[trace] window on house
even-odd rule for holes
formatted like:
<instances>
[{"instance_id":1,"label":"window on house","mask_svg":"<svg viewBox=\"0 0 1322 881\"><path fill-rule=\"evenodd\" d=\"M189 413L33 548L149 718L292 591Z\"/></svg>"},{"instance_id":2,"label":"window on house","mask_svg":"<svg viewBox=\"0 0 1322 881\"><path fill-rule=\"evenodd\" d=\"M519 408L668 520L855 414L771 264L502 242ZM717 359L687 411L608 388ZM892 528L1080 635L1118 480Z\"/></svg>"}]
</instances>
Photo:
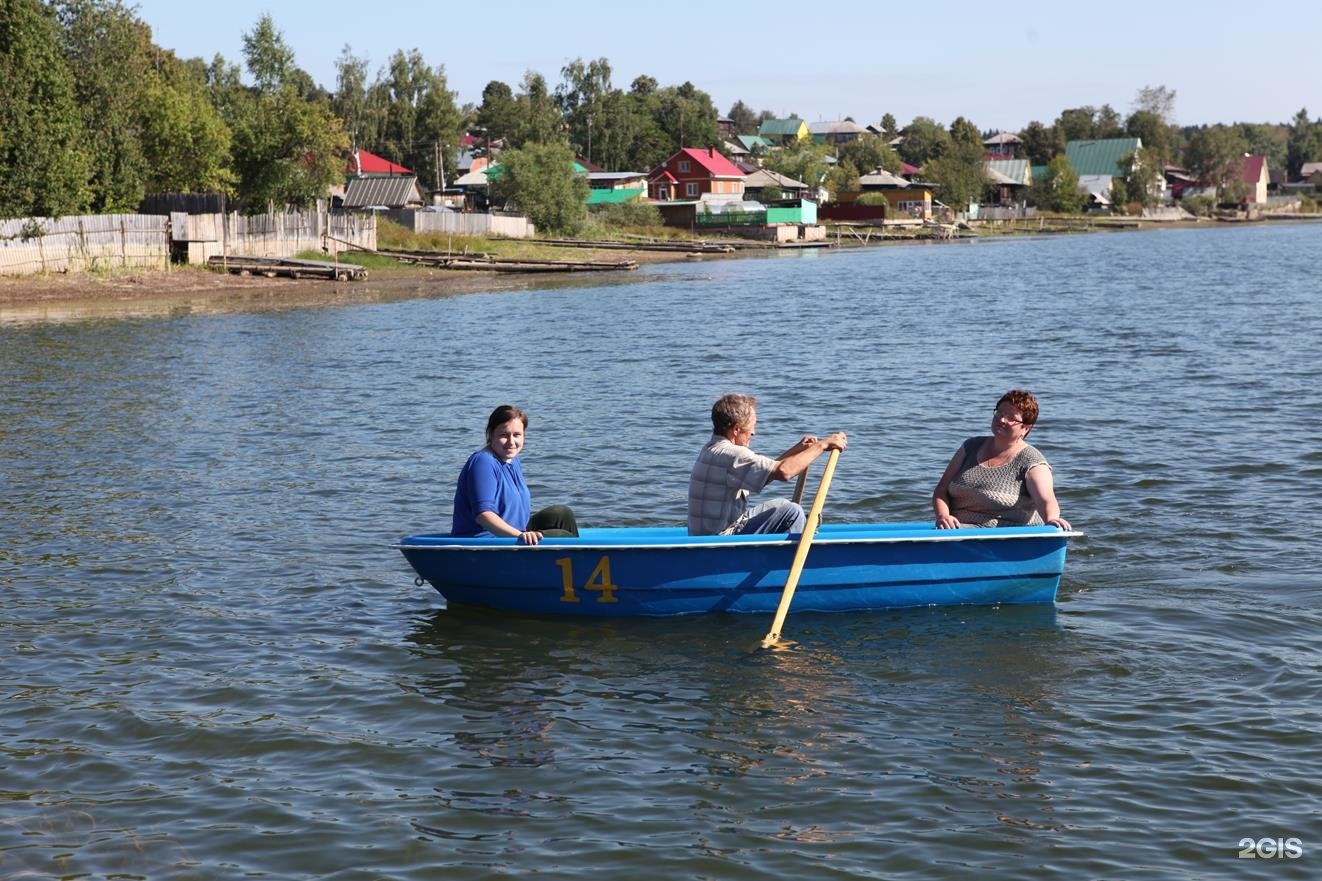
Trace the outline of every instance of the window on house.
<instances>
[{"instance_id":1,"label":"window on house","mask_svg":"<svg viewBox=\"0 0 1322 881\"><path fill-rule=\"evenodd\" d=\"M691 165L688 160L681 160L678 165L678 170L682 173L686 173L690 171Z\"/></svg>"},{"instance_id":2,"label":"window on house","mask_svg":"<svg viewBox=\"0 0 1322 881\"><path fill-rule=\"evenodd\" d=\"M686 194L690 197L694 197L698 196L698 185L695 183L688 183L686 186Z\"/></svg>"}]
</instances>

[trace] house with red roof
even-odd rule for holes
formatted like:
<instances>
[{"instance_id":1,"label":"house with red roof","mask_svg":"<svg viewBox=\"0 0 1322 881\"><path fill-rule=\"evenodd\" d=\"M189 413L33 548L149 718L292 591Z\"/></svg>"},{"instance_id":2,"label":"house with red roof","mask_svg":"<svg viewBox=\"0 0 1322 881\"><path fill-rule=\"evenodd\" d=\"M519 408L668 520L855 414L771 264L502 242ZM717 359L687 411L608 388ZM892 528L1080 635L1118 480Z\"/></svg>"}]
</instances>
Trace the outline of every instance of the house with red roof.
<instances>
[{"instance_id":1,"label":"house with red roof","mask_svg":"<svg viewBox=\"0 0 1322 881\"><path fill-rule=\"evenodd\" d=\"M1265 205L1267 201L1268 187L1270 180L1267 164L1267 159L1265 155L1245 155L1243 162L1242 180L1248 188L1245 198L1246 202Z\"/></svg>"},{"instance_id":2,"label":"house with red roof","mask_svg":"<svg viewBox=\"0 0 1322 881\"><path fill-rule=\"evenodd\" d=\"M413 171L361 148L356 148L351 155L345 174L355 176L378 175L412 175Z\"/></svg>"},{"instance_id":3,"label":"house with red roof","mask_svg":"<svg viewBox=\"0 0 1322 881\"><path fill-rule=\"evenodd\" d=\"M655 201L691 201L709 198L716 201L741 201L744 193L744 173L723 155L712 148L682 148L649 173L647 182L649 198Z\"/></svg>"}]
</instances>

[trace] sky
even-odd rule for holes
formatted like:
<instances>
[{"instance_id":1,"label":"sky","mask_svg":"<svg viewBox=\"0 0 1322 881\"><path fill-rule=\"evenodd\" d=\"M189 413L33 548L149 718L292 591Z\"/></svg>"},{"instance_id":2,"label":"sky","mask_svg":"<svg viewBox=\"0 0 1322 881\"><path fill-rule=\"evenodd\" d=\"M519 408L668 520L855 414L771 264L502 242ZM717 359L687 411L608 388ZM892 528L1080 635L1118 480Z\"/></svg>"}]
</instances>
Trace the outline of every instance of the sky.
<instances>
[{"instance_id":1,"label":"sky","mask_svg":"<svg viewBox=\"0 0 1322 881\"><path fill-rule=\"evenodd\" d=\"M1109 105L1125 117L1142 87L1160 85L1175 92L1174 121L1180 125L1242 122L1287 123L1304 106L1314 120L1322 115L1322 62L1314 49L1322 39L1322 1L1284 0L1260 9L1216 0L1074 2L999 4L961 0L900 4L859 0L662 3L569 3L558 0L499 0L487 4L398 0L377 5L337 0L284 0L279 4L236 0L206 7L174 0L125 0L153 30L153 41L183 58L221 56L242 66L242 37L268 12L301 67L328 91L336 89L336 62L347 44L354 56L367 59L371 79L396 51L418 50L431 67L442 66L458 104L479 104L486 83L499 79L515 89L529 69L542 74L553 90L570 60L608 59L615 88L627 89L637 75L650 75L663 87L689 81L710 95L722 116L740 99L754 111L815 121L850 118L866 126L890 112L901 127L920 115L947 125L961 114L983 130L1018 131L1034 119L1048 125L1066 108Z\"/></svg>"}]
</instances>

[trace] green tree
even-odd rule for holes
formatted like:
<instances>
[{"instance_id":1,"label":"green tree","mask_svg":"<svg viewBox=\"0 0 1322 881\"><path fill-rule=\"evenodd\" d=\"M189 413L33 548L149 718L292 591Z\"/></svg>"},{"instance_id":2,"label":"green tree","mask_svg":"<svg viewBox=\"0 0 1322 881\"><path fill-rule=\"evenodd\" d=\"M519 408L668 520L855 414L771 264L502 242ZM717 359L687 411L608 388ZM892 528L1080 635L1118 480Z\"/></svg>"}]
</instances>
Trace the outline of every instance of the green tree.
<instances>
[{"instance_id":1,"label":"green tree","mask_svg":"<svg viewBox=\"0 0 1322 881\"><path fill-rule=\"evenodd\" d=\"M838 201L842 192L857 192L861 189L859 179L861 174L858 168L848 161L842 161L828 167L824 183L827 193L827 201ZM771 197L764 192L763 197L765 201L772 201Z\"/></svg>"},{"instance_id":2,"label":"green tree","mask_svg":"<svg viewBox=\"0 0 1322 881\"><path fill-rule=\"evenodd\" d=\"M886 113L882 116L880 124L881 135L888 143L898 136L898 131L897 122L894 116L890 113Z\"/></svg>"},{"instance_id":3,"label":"green tree","mask_svg":"<svg viewBox=\"0 0 1322 881\"><path fill-rule=\"evenodd\" d=\"M978 127L963 116L959 116L951 123L950 130L952 144L970 144L979 151L985 152L982 135Z\"/></svg>"},{"instance_id":4,"label":"green tree","mask_svg":"<svg viewBox=\"0 0 1322 881\"><path fill-rule=\"evenodd\" d=\"M1219 125L1197 129L1190 137L1185 152L1185 166L1202 180L1214 186L1221 201L1236 201L1244 195L1246 187L1243 181L1243 160L1247 145L1242 136L1235 130Z\"/></svg>"},{"instance_id":5,"label":"green tree","mask_svg":"<svg viewBox=\"0 0 1322 881\"><path fill-rule=\"evenodd\" d=\"M594 127L598 148L602 142L604 133L616 120L605 112L606 104L614 90L611 85L611 66L604 57L586 63L579 57L561 68L562 82L555 92L568 128L570 142L580 155L591 161L593 156Z\"/></svg>"},{"instance_id":6,"label":"green tree","mask_svg":"<svg viewBox=\"0 0 1322 881\"><path fill-rule=\"evenodd\" d=\"M287 86L276 92L256 96L245 119L234 127L234 154L239 200L244 210L253 213L287 205L308 206L315 200L326 196L331 185L342 181L348 142L340 121L325 102L310 103L298 95L293 86Z\"/></svg>"},{"instance_id":7,"label":"green tree","mask_svg":"<svg viewBox=\"0 0 1322 881\"><path fill-rule=\"evenodd\" d=\"M149 165L141 141L142 117L146 109L144 92L155 79L155 50L150 41L150 30L117 0L60 0L55 6L64 36L66 58L71 68L79 73L75 80L75 94L83 115L83 126L89 137L86 148L91 165L92 210L99 212L135 211L144 194Z\"/></svg>"},{"instance_id":8,"label":"green tree","mask_svg":"<svg viewBox=\"0 0 1322 881\"><path fill-rule=\"evenodd\" d=\"M205 80L210 100L227 124L240 118L250 105L252 97L250 90L243 84L241 68L236 64L232 64L218 53L205 68Z\"/></svg>"},{"instance_id":9,"label":"green tree","mask_svg":"<svg viewBox=\"0 0 1322 881\"><path fill-rule=\"evenodd\" d=\"M643 136L648 130L650 121L639 113L636 104L629 95L617 89L612 89L601 98L599 105L602 123L594 125L590 159L608 170L631 170L636 151L649 143ZM661 139L659 131L655 131L652 141L659 143ZM646 169L657 163L636 167Z\"/></svg>"},{"instance_id":10,"label":"green tree","mask_svg":"<svg viewBox=\"0 0 1322 881\"><path fill-rule=\"evenodd\" d=\"M1116 205L1136 204L1143 208L1150 207L1156 203L1159 197L1164 176L1162 163L1158 152L1144 145L1136 151L1128 153L1120 159L1120 166L1125 173L1113 183L1113 200Z\"/></svg>"},{"instance_id":11,"label":"green tree","mask_svg":"<svg viewBox=\"0 0 1322 881\"><path fill-rule=\"evenodd\" d=\"M1109 104L1105 104L1098 110L1094 124L1092 138L1102 139L1119 138L1125 135L1124 125L1121 116Z\"/></svg>"},{"instance_id":12,"label":"green tree","mask_svg":"<svg viewBox=\"0 0 1322 881\"><path fill-rule=\"evenodd\" d=\"M940 157L950 146L950 134L931 117L920 116L914 118L903 132L903 140L898 148L900 158L912 165L923 167L929 160Z\"/></svg>"},{"instance_id":13,"label":"green tree","mask_svg":"<svg viewBox=\"0 0 1322 881\"><path fill-rule=\"evenodd\" d=\"M349 144L340 119L335 116L325 95L306 95L303 77L294 76L292 53L286 54L282 34L271 25L269 14L262 16L254 30L244 35L245 56L249 72L260 83L255 90L242 90L229 83L222 92L233 137L233 153L239 201L244 210L255 213L273 206L306 206L327 195L330 185L341 181ZM227 79L226 66L218 56L212 67Z\"/></svg>"},{"instance_id":14,"label":"green tree","mask_svg":"<svg viewBox=\"0 0 1322 881\"><path fill-rule=\"evenodd\" d=\"M635 78L627 94L621 95L619 113L622 119L628 119L628 127L618 126L612 128L621 136L605 156L604 166L619 171L647 171L660 165L674 153L673 143L657 121L656 108L658 101L656 79L644 76Z\"/></svg>"},{"instance_id":15,"label":"green tree","mask_svg":"<svg viewBox=\"0 0 1322 881\"><path fill-rule=\"evenodd\" d=\"M294 54L284 39L269 13L261 16L253 29L242 35L243 52L248 70L255 82L258 90L262 92L273 92L289 82L295 69Z\"/></svg>"},{"instance_id":16,"label":"green tree","mask_svg":"<svg viewBox=\"0 0 1322 881\"><path fill-rule=\"evenodd\" d=\"M335 94L331 104L333 110L342 121L352 144L358 147L378 143L381 127L381 114L377 103L369 98L368 60L352 54L351 47L346 44L336 62L337 81Z\"/></svg>"},{"instance_id":17,"label":"green tree","mask_svg":"<svg viewBox=\"0 0 1322 881\"><path fill-rule=\"evenodd\" d=\"M717 122L718 114L709 94L698 89L689 81L677 86L663 87L655 92L656 102L653 106L653 117L658 127L668 135L673 151L685 147L707 148L721 146Z\"/></svg>"},{"instance_id":18,"label":"green tree","mask_svg":"<svg viewBox=\"0 0 1322 881\"><path fill-rule=\"evenodd\" d=\"M1066 156L1062 153L1049 161L1044 177L1036 181L1030 191L1030 200L1035 206L1046 210L1072 214L1080 213L1085 203L1085 197L1079 188L1079 178Z\"/></svg>"},{"instance_id":19,"label":"green tree","mask_svg":"<svg viewBox=\"0 0 1322 881\"><path fill-rule=\"evenodd\" d=\"M732 122L736 133L743 135L755 135L760 127L759 115L741 100L736 100L730 109L727 115Z\"/></svg>"},{"instance_id":20,"label":"green tree","mask_svg":"<svg viewBox=\"0 0 1322 881\"><path fill-rule=\"evenodd\" d=\"M846 172L827 182L831 167L828 161L832 153L832 146L825 144L815 144L806 138L795 145L773 151L764 162L764 167L802 182L812 189L825 185L830 189L831 185L840 186L847 183ZM855 168L854 173L856 178L857 172Z\"/></svg>"},{"instance_id":21,"label":"green tree","mask_svg":"<svg viewBox=\"0 0 1322 881\"><path fill-rule=\"evenodd\" d=\"M545 78L540 74L530 70L526 72L521 85L521 90L514 98L514 126L507 136L508 145L518 148L530 144L562 144L567 142L564 121L557 102L548 87Z\"/></svg>"},{"instance_id":22,"label":"green tree","mask_svg":"<svg viewBox=\"0 0 1322 881\"><path fill-rule=\"evenodd\" d=\"M1095 133L1095 119L1096 109L1089 105L1081 107L1067 109L1061 112L1054 124L1063 142L1092 139L1096 137Z\"/></svg>"},{"instance_id":23,"label":"green tree","mask_svg":"<svg viewBox=\"0 0 1322 881\"><path fill-rule=\"evenodd\" d=\"M529 142L524 147L508 149L501 153L499 173L492 185L495 199L519 210L541 231L566 235L576 235L586 222L586 200L590 187L585 177L575 172L573 150L563 143L543 143Z\"/></svg>"},{"instance_id":24,"label":"green tree","mask_svg":"<svg viewBox=\"0 0 1322 881\"><path fill-rule=\"evenodd\" d=\"M0 4L0 83L3 87L0 106L0 217L43 216L56 217L85 210L90 200L88 155L81 149L86 137L75 95L74 80L62 50L60 28L50 8L38 0L6 0Z\"/></svg>"},{"instance_id":25,"label":"green tree","mask_svg":"<svg viewBox=\"0 0 1322 881\"><path fill-rule=\"evenodd\" d=\"M231 168L231 132L210 100L202 72L178 60L172 53L160 52L153 73L145 82L140 125L141 144L148 165L144 181L146 193L218 192L232 195L236 181Z\"/></svg>"},{"instance_id":26,"label":"green tree","mask_svg":"<svg viewBox=\"0 0 1322 881\"><path fill-rule=\"evenodd\" d=\"M1160 120L1163 125L1169 126L1174 124L1174 111L1176 92L1164 86L1144 86L1136 95L1133 108L1135 112L1144 112L1150 114Z\"/></svg>"},{"instance_id":27,"label":"green tree","mask_svg":"<svg viewBox=\"0 0 1322 881\"><path fill-rule=\"evenodd\" d=\"M1239 123L1235 127L1245 142L1248 155L1265 155L1270 170L1281 170L1286 168L1288 145L1288 128L1278 125L1247 123Z\"/></svg>"},{"instance_id":28,"label":"green tree","mask_svg":"<svg viewBox=\"0 0 1322 881\"><path fill-rule=\"evenodd\" d=\"M974 128L971 136L969 131L961 127L958 137L952 137L951 144L941 155L924 164L924 178L935 184L935 194L941 201L957 210L962 210L971 203L981 201L987 186L985 155L979 132Z\"/></svg>"},{"instance_id":29,"label":"green tree","mask_svg":"<svg viewBox=\"0 0 1322 881\"><path fill-rule=\"evenodd\" d=\"M424 71L418 82L419 90L417 95L415 151L411 155L412 167L426 181L432 181L438 188L442 186L444 174L444 157L453 153L457 148L463 133L464 117L455 102L455 93L449 89L444 67L439 65Z\"/></svg>"},{"instance_id":30,"label":"green tree","mask_svg":"<svg viewBox=\"0 0 1322 881\"><path fill-rule=\"evenodd\" d=\"M1049 127L1044 125L1039 121L1033 120L1019 134L1023 142L1024 155L1033 166L1046 166L1053 157L1064 152L1065 142L1054 125Z\"/></svg>"},{"instance_id":31,"label":"green tree","mask_svg":"<svg viewBox=\"0 0 1322 881\"><path fill-rule=\"evenodd\" d=\"M1161 165L1173 158L1172 145L1172 136L1170 128L1160 117L1148 110L1135 110L1126 120L1125 131L1128 136L1139 138L1144 148L1148 149L1158 160Z\"/></svg>"},{"instance_id":32,"label":"green tree","mask_svg":"<svg viewBox=\"0 0 1322 881\"><path fill-rule=\"evenodd\" d=\"M475 120L477 127L484 132L487 143L482 145L485 149L491 141L509 139L517 126L518 109L512 88L504 82L492 80L483 88L482 101L477 110Z\"/></svg>"},{"instance_id":33,"label":"green tree","mask_svg":"<svg viewBox=\"0 0 1322 881\"><path fill-rule=\"evenodd\" d=\"M898 155L881 136L866 134L840 145L837 157L841 163L849 162L860 173L865 174L881 169L898 174L902 168L902 163Z\"/></svg>"},{"instance_id":34,"label":"green tree","mask_svg":"<svg viewBox=\"0 0 1322 881\"><path fill-rule=\"evenodd\" d=\"M384 73L368 91L373 111L381 120L380 136L368 145L368 149L407 167L419 175L420 180L439 185L442 158L446 151L458 143L461 118L448 85L443 67L430 68L417 48L408 52L398 51L393 54Z\"/></svg>"},{"instance_id":35,"label":"green tree","mask_svg":"<svg viewBox=\"0 0 1322 881\"><path fill-rule=\"evenodd\" d=\"M1306 108L1302 108L1293 118L1287 137L1286 164L1287 175L1290 180L1297 180L1300 176L1303 164L1322 158L1322 120L1310 122Z\"/></svg>"}]
</instances>

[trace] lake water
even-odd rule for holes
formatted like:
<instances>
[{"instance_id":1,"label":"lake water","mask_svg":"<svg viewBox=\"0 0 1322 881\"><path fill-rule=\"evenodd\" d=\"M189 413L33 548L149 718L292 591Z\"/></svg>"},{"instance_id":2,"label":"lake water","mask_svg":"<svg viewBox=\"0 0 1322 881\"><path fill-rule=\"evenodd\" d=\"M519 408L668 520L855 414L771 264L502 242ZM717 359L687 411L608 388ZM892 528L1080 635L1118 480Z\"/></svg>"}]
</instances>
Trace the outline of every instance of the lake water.
<instances>
[{"instance_id":1,"label":"lake water","mask_svg":"<svg viewBox=\"0 0 1322 881\"><path fill-rule=\"evenodd\" d=\"M0 878L147 879L835 878L1308 879L1322 877L1322 545L1315 513L1322 484L1322 306L1317 273L1322 224L1240 226L828 251L658 265L624 275L537 282L495 293L223 315L186 314L0 324ZM405 533L448 528L453 480L496 403L516 402L531 414L524 464L537 503L569 502L585 525L682 523L689 466L708 433L711 401L732 389L759 395L758 448L777 454L804 433L850 432L825 509L831 521L928 520L930 489L959 442L986 429L996 398L1016 385L1034 390L1043 409L1032 439L1053 464L1064 514L1088 535L1072 544L1057 606L789 616L786 651L753 651L771 622L755 616L618 622L525 618L447 607L389 545Z\"/></svg>"}]
</instances>

